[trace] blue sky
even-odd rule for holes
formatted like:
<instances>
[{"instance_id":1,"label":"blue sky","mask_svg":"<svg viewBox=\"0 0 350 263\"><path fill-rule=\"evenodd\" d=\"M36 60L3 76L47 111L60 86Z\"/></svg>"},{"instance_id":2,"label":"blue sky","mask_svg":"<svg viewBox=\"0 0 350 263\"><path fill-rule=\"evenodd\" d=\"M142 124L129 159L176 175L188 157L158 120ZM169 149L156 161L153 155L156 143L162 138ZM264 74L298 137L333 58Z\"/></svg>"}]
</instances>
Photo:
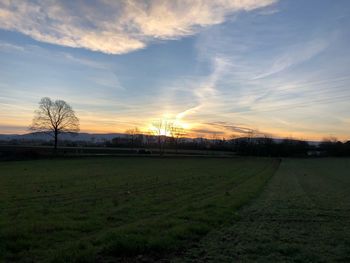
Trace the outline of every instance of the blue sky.
<instances>
[{"instance_id":1,"label":"blue sky","mask_svg":"<svg viewBox=\"0 0 350 263\"><path fill-rule=\"evenodd\" d=\"M185 127L193 136L224 137L243 135L250 130L281 137L294 137L306 139L321 139L332 135L344 140L350 138L350 2L346 0L273 0L163 1L159 0L141 1L14 1L0 0L0 133L26 133L40 98L46 96L56 99L62 99L71 104L80 119L82 132L121 132L129 128L137 127L146 132L150 130L152 122L161 119L170 119Z\"/></svg>"}]
</instances>

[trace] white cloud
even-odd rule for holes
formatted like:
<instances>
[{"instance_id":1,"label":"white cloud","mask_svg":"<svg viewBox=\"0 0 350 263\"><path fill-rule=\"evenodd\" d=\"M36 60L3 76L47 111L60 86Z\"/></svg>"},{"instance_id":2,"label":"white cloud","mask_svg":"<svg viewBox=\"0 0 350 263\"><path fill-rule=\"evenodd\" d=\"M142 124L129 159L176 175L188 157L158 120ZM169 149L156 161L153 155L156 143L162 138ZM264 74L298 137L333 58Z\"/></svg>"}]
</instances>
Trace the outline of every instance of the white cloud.
<instances>
[{"instance_id":1,"label":"white cloud","mask_svg":"<svg viewBox=\"0 0 350 263\"><path fill-rule=\"evenodd\" d=\"M116 1L100 0L95 2L39 0L25 1L16 1L2 0L0 4L0 28L21 32L39 41L71 47L78 47L113 54L121 54L146 47L149 42L159 39L176 39L196 33L200 28L224 22L226 16L242 11L248 11L269 6L278 0L173 0L160 0L140 1L136 0L122 1Z\"/></svg>"}]
</instances>

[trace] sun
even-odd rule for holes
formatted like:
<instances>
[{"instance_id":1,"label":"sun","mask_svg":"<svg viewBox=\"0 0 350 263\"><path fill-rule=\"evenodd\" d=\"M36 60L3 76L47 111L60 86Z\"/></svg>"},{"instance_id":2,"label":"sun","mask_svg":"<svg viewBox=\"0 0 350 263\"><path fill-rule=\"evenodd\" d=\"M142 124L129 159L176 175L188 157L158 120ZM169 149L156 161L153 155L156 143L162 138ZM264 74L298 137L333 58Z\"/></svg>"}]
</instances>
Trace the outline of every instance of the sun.
<instances>
[{"instance_id":1,"label":"sun","mask_svg":"<svg viewBox=\"0 0 350 263\"><path fill-rule=\"evenodd\" d=\"M153 123L149 125L148 129L151 133L151 134L159 136L170 136L171 134L170 129L166 128L168 127L163 127L163 124Z\"/></svg>"},{"instance_id":2,"label":"sun","mask_svg":"<svg viewBox=\"0 0 350 263\"><path fill-rule=\"evenodd\" d=\"M189 130L190 128L190 124L185 122L180 119L178 119L162 118L162 119L155 121L150 124L149 123L148 129L152 134L160 136L166 136L171 137L172 133L172 131L174 127L183 129L184 130Z\"/></svg>"}]
</instances>

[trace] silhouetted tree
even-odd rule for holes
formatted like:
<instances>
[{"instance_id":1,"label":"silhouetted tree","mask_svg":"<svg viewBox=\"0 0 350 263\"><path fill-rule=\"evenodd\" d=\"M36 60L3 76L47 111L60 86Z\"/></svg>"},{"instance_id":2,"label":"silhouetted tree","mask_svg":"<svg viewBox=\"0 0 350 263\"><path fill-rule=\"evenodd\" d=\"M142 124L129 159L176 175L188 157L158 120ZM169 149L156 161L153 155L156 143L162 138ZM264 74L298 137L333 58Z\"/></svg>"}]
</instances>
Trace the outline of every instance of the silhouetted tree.
<instances>
[{"instance_id":1,"label":"silhouetted tree","mask_svg":"<svg viewBox=\"0 0 350 263\"><path fill-rule=\"evenodd\" d=\"M79 132L79 121L70 105L65 102L66 101L60 100L53 101L49 98L45 97L40 100L39 105L39 109L35 111L35 116L34 116L30 130L37 132L44 132L49 134L53 136L54 140L54 149L57 150L58 135L61 133L75 133Z\"/></svg>"},{"instance_id":2,"label":"silhouetted tree","mask_svg":"<svg viewBox=\"0 0 350 263\"><path fill-rule=\"evenodd\" d=\"M301 157L306 156L309 149L309 145L306 141L298 140L287 138L278 144L279 146L279 156L285 157L290 156Z\"/></svg>"},{"instance_id":3,"label":"silhouetted tree","mask_svg":"<svg viewBox=\"0 0 350 263\"><path fill-rule=\"evenodd\" d=\"M349 148L349 142L347 143L343 143L336 138L334 137L330 137L328 138L324 138L319 147L321 151L323 151L325 155L332 156L343 156L350 155Z\"/></svg>"},{"instance_id":4,"label":"silhouetted tree","mask_svg":"<svg viewBox=\"0 0 350 263\"><path fill-rule=\"evenodd\" d=\"M130 140L131 147L134 147L138 136L142 133L140 131L136 126L135 128L129 129L124 132L128 135L129 142Z\"/></svg>"},{"instance_id":5,"label":"silhouetted tree","mask_svg":"<svg viewBox=\"0 0 350 263\"><path fill-rule=\"evenodd\" d=\"M168 121L166 120L160 119L152 124L153 128L151 132L156 136L157 136L157 142L159 149L159 154L162 155L164 150L164 145L166 141L167 134L169 133L169 128L170 126Z\"/></svg>"},{"instance_id":6,"label":"silhouetted tree","mask_svg":"<svg viewBox=\"0 0 350 263\"><path fill-rule=\"evenodd\" d=\"M178 146L181 139L182 138L186 135L185 129L173 123L172 123L170 124L169 125L169 129L170 135L174 144L176 152L178 152Z\"/></svg>"}]
</instances>

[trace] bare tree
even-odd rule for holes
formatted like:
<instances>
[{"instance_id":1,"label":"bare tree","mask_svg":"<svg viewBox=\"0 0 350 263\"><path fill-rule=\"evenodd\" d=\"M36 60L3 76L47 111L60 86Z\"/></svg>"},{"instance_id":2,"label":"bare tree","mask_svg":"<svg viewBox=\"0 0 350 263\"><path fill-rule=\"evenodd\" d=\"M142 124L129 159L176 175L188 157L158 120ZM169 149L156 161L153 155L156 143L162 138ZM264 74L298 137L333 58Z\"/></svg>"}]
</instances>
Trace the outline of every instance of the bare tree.
<instances>
[{"instance_id":1,"label":"bare tree","mask_svg":"<svg viewBox=\"0 0 350 263\"><path fill-rule=\"evenodd\" d=\"M53 101L49 98L45 97L40 100L39 105L39 109L35 111L35 116L34 116L30 130L38 132L44 132L49 134L54 137L54 146L55 150L57 149L58 135L61 133L75 133L79 132L79 121L70 105L65 102L66 101L60 100Z\"/></svg>"},{"instance_id":2,"label":"bare tree","mask_svg":"<svg viewBox=\"0 0 350 263\"><path fill-rule=\"evenodd\" d=\"M169 122L166 120L160 119L152 124L153 128L152 133L157 136L157 142L159 149L159 154L162 155L164 150L164 145L166 141L167 135L169 131Z\"/></svg>"},{"instance_id":3,"label":"bare tree","mask_svg":"<svg viewBox=\"0 0 350 263\"><path fill-rule=\"evenodd\" d=\"M170 135L174 143L176 152L178 152L178 145L182 137L183 138L186 134L185 129L179 126L174 123L171 123L169 126Z\"/></svg>"},{"instance_id":4,"label":"bare tree","mask_svg":"<svg viewBox=\"0 0 350 263\"><path fill-rule=\"evenodd\" d=\"M138 137L141 133L140 130L136 127L134 128L128 129L124 132L128 135L128 138L131 144L131 147L134 147L135 146L135 142L137 138L137 135Z\"/></svg>"}]
</instances>

